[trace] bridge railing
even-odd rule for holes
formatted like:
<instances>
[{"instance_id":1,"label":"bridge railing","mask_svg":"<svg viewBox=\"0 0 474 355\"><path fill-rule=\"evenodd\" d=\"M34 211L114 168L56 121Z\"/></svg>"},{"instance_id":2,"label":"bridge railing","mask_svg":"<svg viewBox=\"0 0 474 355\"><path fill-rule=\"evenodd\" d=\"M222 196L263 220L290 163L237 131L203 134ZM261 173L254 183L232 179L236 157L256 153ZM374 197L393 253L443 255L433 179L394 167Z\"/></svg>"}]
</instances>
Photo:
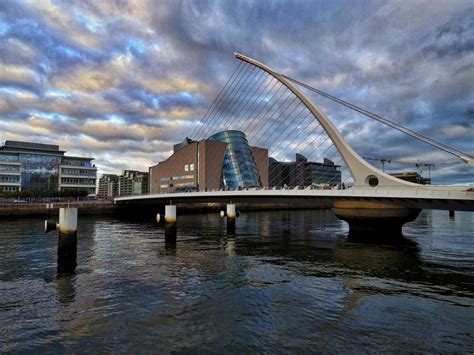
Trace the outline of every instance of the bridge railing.
<instances>
[{"instance_id":1,"label":"bridge railing","mask_svg":"<svg viewBox=\"0 0 474 355\"><path fill-rule=\"evenodd\" d=\"M306 194L313 190L316 194L331 195L342 195L346 196L394 198L451 199L455 199L459 198L464 199L474 199L474 188L467 186L442 186L420 185L414 187L388 186L382 188L364 187L350 187L342 189L342 186L327 187L329 186L285 187L278 186L276 187L259 187L245 188L240 190L218 189L210 189L206 191L192 191L187 192L181 191L171 191L160 193L151 193L138 195L120 196L116 198L138 198L159 195L169 195L170 197L174 195L211 193L213 196L217 193L221 193L225 194L230 193L241 192L245 195L249 192L260 192L264 195L272 194L272 192L291 195L293 191L298 194L306 190Z\"/></svg>"}]
</instances>

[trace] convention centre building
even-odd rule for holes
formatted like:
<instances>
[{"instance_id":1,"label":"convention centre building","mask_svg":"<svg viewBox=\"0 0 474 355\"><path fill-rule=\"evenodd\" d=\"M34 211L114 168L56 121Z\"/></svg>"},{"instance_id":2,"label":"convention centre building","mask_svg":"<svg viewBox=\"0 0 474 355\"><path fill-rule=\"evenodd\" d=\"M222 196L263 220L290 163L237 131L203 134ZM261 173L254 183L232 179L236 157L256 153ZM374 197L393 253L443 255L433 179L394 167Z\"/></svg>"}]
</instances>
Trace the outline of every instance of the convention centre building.
<instances>
[{"instance_id":1,"label":"convention centre building","mask_svg":"<svg viewBox=\"0 0 474 355\"><path fill-rule=\"evenodd\" d=\"M174 153L166 160L149 168L150 193L162 193L176 191L207 191L218 189L233 190L254 187L268 187L268 149L249 146L245 133L235 130L229 130L217 133L204 140L196 141L186 138L182 143L174 145Z\"/></svg>"}]
</instances>

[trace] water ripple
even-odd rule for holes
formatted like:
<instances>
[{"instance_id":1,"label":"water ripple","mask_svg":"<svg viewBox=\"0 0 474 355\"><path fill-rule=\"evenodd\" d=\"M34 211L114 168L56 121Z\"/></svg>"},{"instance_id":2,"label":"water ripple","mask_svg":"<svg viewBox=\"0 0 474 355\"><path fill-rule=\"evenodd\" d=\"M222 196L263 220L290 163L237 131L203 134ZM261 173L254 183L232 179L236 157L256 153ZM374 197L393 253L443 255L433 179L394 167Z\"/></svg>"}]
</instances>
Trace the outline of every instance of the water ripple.
<instances>
[{"instance_id":1,"label":"water ripple","mask_svg":"<svg viewBox=\"0 0 474 355\"><path fill-rule=\"evenodd\" d=\"M379 352L470 352L474 347L474 247L473 242L474 216L468 213L457 213L454 221L444 212L424 212L404 229L405 238L395 241L362 242L348 238L346 224L339 221L329 211L277 211L245 213L237 220L237 235L227 235L225 222L216 215L179 216L177 243L170 243L165 240L163 227L144 220L122 220L106 217L80 217L75 274L57 275L57 235L43 235L41 220L2 220L0 238L0 352L138 352L269 352Z\"/></svg>"}]
</instances>

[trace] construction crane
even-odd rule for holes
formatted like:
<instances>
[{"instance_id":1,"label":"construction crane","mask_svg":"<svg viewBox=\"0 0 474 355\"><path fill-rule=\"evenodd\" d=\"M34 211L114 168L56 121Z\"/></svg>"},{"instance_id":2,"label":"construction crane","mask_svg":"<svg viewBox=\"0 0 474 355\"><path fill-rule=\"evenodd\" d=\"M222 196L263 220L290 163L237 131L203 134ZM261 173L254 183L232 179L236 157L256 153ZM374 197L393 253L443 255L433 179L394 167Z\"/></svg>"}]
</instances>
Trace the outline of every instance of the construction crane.
<instances>
[{"instance_id":1,"label":"construction crane","mask_svg":"<svg viewBox=\"0 0 474 355\"><path fill-rule=\"evenodd\" d=\"M423 166L428 168L428 177L431 181L431 168L435 167L435 164L431 163L416 163L415 165L418 170L420 170L420 174L423 172L420 169L421 166Z\"/></svg>"},{"instance_id":2,"label":"construction crane","mask_svg":"<svg viewBox=\"0 0 474 355\"><path fill-rule=\"evenodd\" d=\"M382 163L382 168L384 172L385 170L385 163L389 163L389 165L392 161L393 160L383 159L367 157L362 157L365 159L369 160L378 161Z\"/></svg>"},{"instance_id":3,"label":"construction crane","mask_svg":"<svg viewBox=\"0 0 474 355\"><path fill-rule=\"evenodd\" d=\"M411 162L392 160L380 158L364 157L363 158L365 159L374 161L378 161L382 163L383 172L385 167L385 163L395 163L408 165L412 165L416 166L417 170L419 170L421 175L422 171L421 172L420 167L427 167L429 172L429 179L431 179L431 168L437 166L433 163Z\"/></svg>"}]
</instances>

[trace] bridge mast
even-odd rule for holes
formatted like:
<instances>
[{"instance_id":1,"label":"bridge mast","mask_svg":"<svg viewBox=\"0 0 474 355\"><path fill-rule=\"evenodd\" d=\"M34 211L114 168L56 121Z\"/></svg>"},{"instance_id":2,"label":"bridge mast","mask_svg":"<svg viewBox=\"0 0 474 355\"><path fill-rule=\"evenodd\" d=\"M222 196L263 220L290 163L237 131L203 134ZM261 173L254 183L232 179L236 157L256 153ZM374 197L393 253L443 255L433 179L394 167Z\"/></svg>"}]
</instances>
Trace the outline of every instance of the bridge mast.
<instances>
[{"instance_id":1,"label":"bridge mast","mask_svg":"<svg viewBox=\"0 0 474 355\"><path fill-rule=\"evenodd\" d=\"M356 186L360 187L367 186L373 186L371 187L382 186L419 187L419 185L398 179L380 171L364 160L346 141L338 130L323 112L307 97L287 79L283 76L264 64L257 61L251 58L238 53L234 53L236 58L253 65L263 70L272 76L284 85L305 105L315 118L319 122L334 144L345 162L354 180Z\"/></svg>"}]
</instances>

